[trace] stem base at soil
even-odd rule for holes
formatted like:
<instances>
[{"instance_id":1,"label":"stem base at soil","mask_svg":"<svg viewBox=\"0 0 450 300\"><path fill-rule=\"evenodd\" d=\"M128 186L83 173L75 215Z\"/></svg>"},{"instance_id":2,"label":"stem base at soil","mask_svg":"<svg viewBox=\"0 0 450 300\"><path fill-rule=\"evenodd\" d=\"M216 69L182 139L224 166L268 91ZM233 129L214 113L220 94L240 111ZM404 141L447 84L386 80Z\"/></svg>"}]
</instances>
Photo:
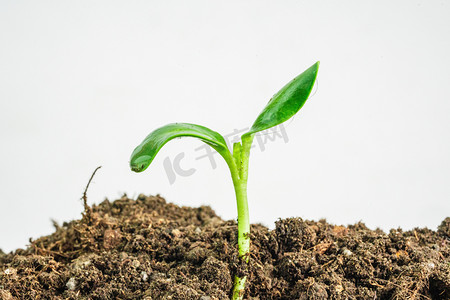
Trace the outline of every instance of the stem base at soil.
<instances>
[{"instance_id":1,"label":"stem base at soil","mask_svg":"<svg viewBox=\"0 0 450 300\"><path fill-rule=\"evenodd\" d=\"M232 297L233 300L242 300L244 295L245 285L247 277L245 276L242 278L235 276L234 283L234 285Z\"/></svg>"}]
</instances>

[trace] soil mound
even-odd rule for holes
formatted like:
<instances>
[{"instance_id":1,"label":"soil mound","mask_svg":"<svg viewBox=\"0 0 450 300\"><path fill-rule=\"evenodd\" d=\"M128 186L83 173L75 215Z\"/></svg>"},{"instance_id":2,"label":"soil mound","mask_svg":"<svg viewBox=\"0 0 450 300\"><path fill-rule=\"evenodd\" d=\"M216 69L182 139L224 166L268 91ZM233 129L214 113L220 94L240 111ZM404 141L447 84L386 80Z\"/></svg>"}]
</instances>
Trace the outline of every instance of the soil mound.
<instances>
[{"instance_id":1,"label":"soil mound","mask_svg":"<svg viewBox=\"0 0 450 300\"><path fill-rule=\"evenodd\" d=\"M106 200L83 214L82 219L55 226L55 233L30 242L30 247L6 254L0 251L0 299L198 299L202 300L229 299L234 275L240 267L237 252L237 225L235 221L225 221L218 217L210 207L204 206L197 208L181 207L168 203L161 197L140 195L135 201L125 196L113 202ZM252 240L246 299L450 299L450 218L445 219L437 231L418 229L410 231L392 230L387 234L380 230L371 230L361 223L345 227L328 224L325 220L305 221L299 218L278 220L273 231L261 225L252 225Z\"/></svg>"}]
</instances>

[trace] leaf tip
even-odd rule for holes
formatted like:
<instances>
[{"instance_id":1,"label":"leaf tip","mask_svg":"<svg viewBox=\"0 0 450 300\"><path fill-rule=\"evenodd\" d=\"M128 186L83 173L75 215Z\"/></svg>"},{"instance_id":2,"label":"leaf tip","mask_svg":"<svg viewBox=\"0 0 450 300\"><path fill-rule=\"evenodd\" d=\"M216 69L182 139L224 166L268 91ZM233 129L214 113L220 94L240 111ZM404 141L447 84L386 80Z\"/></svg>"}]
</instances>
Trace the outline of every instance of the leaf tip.
<instances>
[{"instance_id":1,"label":"leaf tip","mask_svg":"<svg viewBox=\"0 0 450 300\"><path fill-rule=\"evenodd\" d=\"M317 61L317 62L313 64L310 68L311 69L313 69L316 74L316 76L320 65L320 61Z\"/></svg>"},{"instance_id":2,"label":"leaf tip","mask_svg":"<svg viewBox=\"0 0 450 300\"><path fill-rule=\"evenodd\" d=\"M150 164L152 159L151 156L147 155L143 155L141 156L132 156L131 160L130 161L130 167L132 171L137 172L141 172L145 170Z\"/></svg>"}]
</instances>

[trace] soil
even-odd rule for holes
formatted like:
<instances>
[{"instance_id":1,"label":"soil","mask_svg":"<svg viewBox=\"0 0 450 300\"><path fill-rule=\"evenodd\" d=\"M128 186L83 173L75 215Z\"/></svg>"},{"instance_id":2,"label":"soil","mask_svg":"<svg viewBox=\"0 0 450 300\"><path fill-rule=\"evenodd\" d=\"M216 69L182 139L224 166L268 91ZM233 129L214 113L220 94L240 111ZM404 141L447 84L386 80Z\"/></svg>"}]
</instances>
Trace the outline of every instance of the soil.
<instances>
[{"instance_id":1,"label":"soil","mask_svg":"<svg viewBox=\"0 0 450 300\"><path fill-rule=\"evenodd\" d=\"M86 210L81 219L59 225L55 223L55 233L30 242L29 247L6 254L0 251L0 299L198 299L202 300L229 299L234 275L242 271L237 254L237 226L235 221L225 221L218 217L210 207L204 206L197 208L181 207L168 203L161 197L140 195L135 201L125 196L113 202L105 201ZM332 225L323 220L316 222L293 218L276 221L276 227L273 231L259 224L252 225L252 243L245 299L450 299L450 217L444 220L437 231L418 229L407 231L393 229L388 233L378 230L370 230L363 223L347 226Z\"/></svg>"}]
</instances>

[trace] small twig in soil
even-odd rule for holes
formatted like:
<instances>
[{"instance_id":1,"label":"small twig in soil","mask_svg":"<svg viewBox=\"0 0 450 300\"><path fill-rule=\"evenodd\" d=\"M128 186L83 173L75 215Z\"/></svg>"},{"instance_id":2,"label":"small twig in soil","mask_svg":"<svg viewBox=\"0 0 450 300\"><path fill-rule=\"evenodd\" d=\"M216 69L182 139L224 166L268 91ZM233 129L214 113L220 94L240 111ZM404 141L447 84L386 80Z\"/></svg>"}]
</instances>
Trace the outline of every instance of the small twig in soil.
<instances>
[{"instance_id":1,"label":"small twig in soil","mask_svg":"<svg viewBox=\"0 0 450 300\"><path fill-rule=\"evenodd\" d=\"M420 240L417 234L416 230L414 230L414 234L417 241L421 241Z\"/></svg>"},{"instance_id":2,"label":"small twig in soil","mask_svg":"<svg viewBox=\"0 0 450 300\"><path fill-rule=\"evenodd\" d=\"M94 171L91 176L85 188L82 198L84 206L84 211L88 220L91 220L91 215L92 211L88 204L87 203L87 192L90 184L97 171L98 170L102 167L100 166L98 166Z\"/></svg>"},{"instance_id":3,"label":"small twig in soil","mask_svg":"<svg viewBox=\"0 0 450 300\"><path fill-rule=\"evenodd\" d=\"M401 288L405 288L404 286L397 284L390 280L386 280L381 278L377 278L374 280L385 282L386 284L386 286L382 286L381 287L385 288L390 284L391 284L396 287ZM411 289L406 287L406 289L413 293L413 298L411 298L409 299L414 299L416 294L428 300L432 300L432 299L425 295L420 293L418 293L416 289L414 290ZM373 282L369 281L370 284L376 286L380 286L378 283L375 282L375 285Z\"/></svg>"}]
</instances>

